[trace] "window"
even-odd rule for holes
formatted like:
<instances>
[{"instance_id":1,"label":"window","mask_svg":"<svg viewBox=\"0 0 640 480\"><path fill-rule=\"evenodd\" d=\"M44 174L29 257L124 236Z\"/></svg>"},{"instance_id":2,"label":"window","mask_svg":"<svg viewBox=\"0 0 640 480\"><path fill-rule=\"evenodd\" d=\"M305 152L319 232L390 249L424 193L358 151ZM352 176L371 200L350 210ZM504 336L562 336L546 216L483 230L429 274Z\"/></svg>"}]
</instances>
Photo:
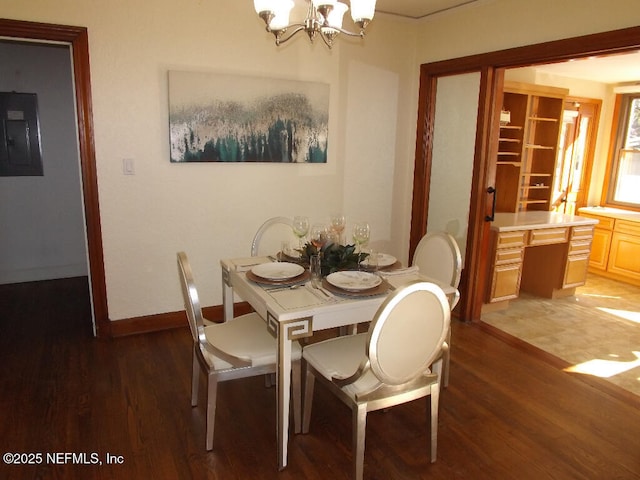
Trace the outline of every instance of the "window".
<instances>
[{"instance_id":1,"label":"window","mask_svg":"<svg viewBox=\"0 0 640 480\"><path fill-rule=\"evenodd\" d=\"M608 186L604 203L609 205L636 209L640 209L640 93L619 95L616 109L618 113L615 117L617 121L614 125L613 147L611 150Z\"/></svg>"}]
</instances>

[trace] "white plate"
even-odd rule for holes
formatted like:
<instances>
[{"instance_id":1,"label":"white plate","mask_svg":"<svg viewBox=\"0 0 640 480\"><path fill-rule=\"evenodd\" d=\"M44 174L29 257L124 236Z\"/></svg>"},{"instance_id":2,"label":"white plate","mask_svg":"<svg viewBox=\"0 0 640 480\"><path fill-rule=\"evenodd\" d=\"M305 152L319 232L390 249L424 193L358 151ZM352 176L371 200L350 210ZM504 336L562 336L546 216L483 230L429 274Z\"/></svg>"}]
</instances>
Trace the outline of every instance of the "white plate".
<instances>
[{"instance_id":1,"label":"white plate","mask_svg":"<svg viewBox=\"0 0 640 480\"><path fill-rule=\"evenodd\" d=\"M336 272L331 274L326 277L327 281L332 285L338 288L348 291L360 291L374 288L381 284L382 280L379 276L368 272L358 271L344 271L342 272Z\"/></svg>"},{"instance_id":2,"label":"white plate","mask_svg":"<svg viewBox=\"0 0 640 480\"><path fill-rule=\"evenodd\" d=\"M304 268L300 265L286 262L274 262L270 263L265 263L252 267L251 272L255 275L259 277L271 280L284 280L292 278L302 274L304 272Z\"/></svg>"},{"instance_id":3,"label":"white plate","mask_svg":"<svg viewBox=\"0 0 640 480\"><path fill-rule=\"evenodd\" d=\"M389 254L381 253L377 253L378 261L378 268L384 268L390 266L397 262L397 258ZM369 257L368 257L360 263L365 266L369 266Z\"/></svg>"}]
</instances>

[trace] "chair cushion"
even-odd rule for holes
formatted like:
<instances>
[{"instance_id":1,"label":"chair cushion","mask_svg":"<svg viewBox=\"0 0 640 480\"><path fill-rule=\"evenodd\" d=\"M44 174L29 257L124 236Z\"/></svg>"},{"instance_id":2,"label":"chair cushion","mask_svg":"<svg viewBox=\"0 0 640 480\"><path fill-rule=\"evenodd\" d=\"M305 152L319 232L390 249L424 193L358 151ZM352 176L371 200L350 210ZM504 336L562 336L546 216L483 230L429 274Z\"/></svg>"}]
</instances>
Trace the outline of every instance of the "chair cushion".
<instances>
[{"instance_id":1,"label":"chair cushion","mask_svg":"<svg viewBox=\"0 0 640 480\"><path fill-rule=\"evenodd\" d=\"M250 313L226 322L213 324L205 327L205 335L209 343L217 349L242 360L250 362L252 366L258 366L276 363L277 349L277 341L268 331L264 320L256 313ZM207 353L206 356L216 370L232 368L232 365L216 356ZM292 361L300 360L302 351L298 342L294 341L292 345Z\"/></svg>"},{"instance_id":2,"label":"chair cushion","mask_svg":"<svg viewBox=\"0 0 640 480\"><path fill-rule=\"evenodd\" d=\"M367 332L355 335L348 335L330 339L306 346L303 350L303 358L320 374L330 381L334 377L344 378L353 375L366 357ZM342 390L353 398L359 393L372 389L380 383L373 373L369 371L355 383L345 386Z\"/></svg>"}]
</instances>

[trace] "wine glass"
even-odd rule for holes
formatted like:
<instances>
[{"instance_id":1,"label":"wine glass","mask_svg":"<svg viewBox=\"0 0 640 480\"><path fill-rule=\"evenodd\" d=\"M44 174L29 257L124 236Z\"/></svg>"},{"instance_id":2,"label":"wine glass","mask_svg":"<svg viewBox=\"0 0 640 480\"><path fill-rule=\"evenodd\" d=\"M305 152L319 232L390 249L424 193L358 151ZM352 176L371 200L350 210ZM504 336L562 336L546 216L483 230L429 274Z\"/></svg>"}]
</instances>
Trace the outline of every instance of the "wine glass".
<instances>
[{"instance_id":1,"label":"wine glass","mask_svg":"<svg viewBox=\"0 0 640 480\"><path fill-rule=\"evenodd\" d=\"M338 243L342 243L342 234L345 228L346 222L346 218L343 214L339 213L335 213L330 216L330 226L333 231L337 234L338 238Z\"/></svg>"},{"instance_id":2,"label":"wine glass","mask_svg":"<svg viewBox=\"0 0 640 480\"><path fill-rule=\"evenodd\" d=\"M311 243L315 246L319 255L321 255L321 251L323 246L327 243L328 238L328 234L327 227L323 224L314 224L311 228L309 234L310 239Z\"/></svg>"},{"instance_id":3,"label":"wine glass","mask_svg":"<svg viewBox=\"0 0 640 480\"><path fill-rule=\"evenodd\" d=\"M295 216L292 223L292 227L294 235L299 238L299 246L301 250L303 247L303 239L309 231L309 221L308 217L304 216Z\"/></svg>"},{"instance_id":4,"label":"wine glass","mask_svg":"<svg viewBox=\"0 0 640 480\"><path fill-rule=\"evenodd\" d=\"M361 251L363 246L364 246L368 243L370 236L370 225L366 222L355 222L353 229L353 239L357 246L359 251Z\"/></svg>"},{"instance_id":5,"label":"wine glass","mask_svg":"<svg viewBox=\"0 0 640 480\"><path fill-rule=\"evenodd\" d=\"M360 264L362 252L362 247L366 245L369 241L370 235L370 228L368 222L355 222L353 229L353 239L355 243L358 250L358 268L360 268Z\"/></svg>"}]
</instances>

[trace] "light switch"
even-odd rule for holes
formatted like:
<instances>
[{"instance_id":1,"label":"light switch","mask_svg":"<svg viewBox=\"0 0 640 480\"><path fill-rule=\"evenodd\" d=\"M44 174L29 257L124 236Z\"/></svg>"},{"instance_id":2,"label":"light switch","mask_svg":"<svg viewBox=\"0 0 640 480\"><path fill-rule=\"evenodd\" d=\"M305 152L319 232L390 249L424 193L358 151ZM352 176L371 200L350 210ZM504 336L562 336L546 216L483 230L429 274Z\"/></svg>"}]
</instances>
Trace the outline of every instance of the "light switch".
<instances>
[{"instance_id":1,"label":"light switch","mask_svg":"<svg viewBox=\"0 0 640 480\"><path fill-rule=\"evenodd\" d=\"M127 158L123 159L123 174L126 175L135 175L135 172L134 159L130 158Z\"/></svg>"}]
</instances>

